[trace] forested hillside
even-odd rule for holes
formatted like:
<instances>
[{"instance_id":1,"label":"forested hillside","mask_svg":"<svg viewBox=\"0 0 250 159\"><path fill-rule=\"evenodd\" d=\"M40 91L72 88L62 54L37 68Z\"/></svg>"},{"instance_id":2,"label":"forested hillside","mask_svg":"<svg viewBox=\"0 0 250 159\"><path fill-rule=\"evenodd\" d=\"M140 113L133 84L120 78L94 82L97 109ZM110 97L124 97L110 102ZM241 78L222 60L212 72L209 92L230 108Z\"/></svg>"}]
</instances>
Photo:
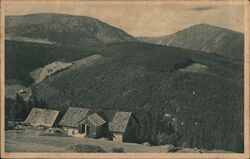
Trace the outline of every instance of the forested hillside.
<instances>
[{"instance_id":1,"label":"forested hillside","mask_svg":"<svg viewBox=\"0 0 250 159\"><path fill-rule=\"evenodd\" d=\"M177 48L141 43L113 43L96 52L104 58L103 62L89 67L82 67L75 69L69 69L50 77L32 88L35 91L38 98L42 98L46 100L49 108L57 109L63 112L70 106L133 111L140 124L140 128L137 132L138 142L148 141L154 144L173 144L177 146L195 147L211 149L222 149L239 152L243 152L243 65L241 61L239 62L214 54L209 54ZM205 65L207 69L196 72L180 71L193 64Z\"/></svg>"},{"instance_id":2,"label":"forested hillside","mask_svg":"<svg viewBox=\"0 0 250 159\"><path fill-rule=\"evenodd\" d=\"M24 42L13 41L5 40L5 75L6 79L11 79L18 80L24 84L29 85L35 81L30 77L29 73L35 69L43 66L58 60L73 61L87 56L96 52L94 51L103 45L84 48L79 48L62 46L54 45L42 44L38 43Z\"/></svg>"}]
</instances>

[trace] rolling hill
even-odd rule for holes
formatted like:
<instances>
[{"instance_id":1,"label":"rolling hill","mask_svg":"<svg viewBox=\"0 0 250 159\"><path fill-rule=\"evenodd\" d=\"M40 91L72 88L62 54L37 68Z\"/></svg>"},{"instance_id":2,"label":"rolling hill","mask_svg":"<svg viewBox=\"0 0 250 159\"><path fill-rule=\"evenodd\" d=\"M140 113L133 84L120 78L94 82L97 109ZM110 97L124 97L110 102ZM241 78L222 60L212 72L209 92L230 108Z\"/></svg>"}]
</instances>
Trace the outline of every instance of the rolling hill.
<instances>
[{"instance_id":1,"label":"rolling hill","mask_svg":"<svg viewBox=\"0 0 250 159\"><path fill-rule=\"evenodd\" d=\"M113 42L117 42L138 41L136 39L122 30L109 25L97 19L89 17L83 16L77 16L61 14L45 13L39 14L34 14L19 16L6 16L6 21L5 25L6 31L6 39L10 40L32 42L37 42L51 44L56 44L65 46L84 47L92 46L98 44Z\"/></svg>"},{"instance_id":2,"label":"rolling hill","mask_svg":"<svg viewBox=\"0 0 250 159\"><path fill-rule=\"evenodd\" d=\"M63 113L69 106L86 107L105 109L133 111L141 126L137 131L138 142L143 142L147 141L155 145L167 143L187 147L196 147L210 149L221 149L240 152L244 151L243 150L243 63L214 54L205 54L200 52L177 48L143 43L112 43L95 53L102 58L102 62L92 63L92 65L87 67L84 65L71 68L49 77L32 88L35 91L38 98L42 98L46 100L50 108L61 110Z\"/></svg>"},{"instance_id":3,"label":"rolling hill","mask_svg":"<svg viewBox=\"0 0 250 159\"><path fill-rule=\"evenodd\" d=\"M216 53L220 55L237 59L241 59L243 58L244 46L244 37L243 33L241 33L222 28L206 24L198 24L177 32L171 35L170 35L158 37L151 38L153 37L143 37L137 38L142 41L155 44L170 46L183 48L187 49L200 51L205 52L212 52Z\"/></svg>"}]
</instances>

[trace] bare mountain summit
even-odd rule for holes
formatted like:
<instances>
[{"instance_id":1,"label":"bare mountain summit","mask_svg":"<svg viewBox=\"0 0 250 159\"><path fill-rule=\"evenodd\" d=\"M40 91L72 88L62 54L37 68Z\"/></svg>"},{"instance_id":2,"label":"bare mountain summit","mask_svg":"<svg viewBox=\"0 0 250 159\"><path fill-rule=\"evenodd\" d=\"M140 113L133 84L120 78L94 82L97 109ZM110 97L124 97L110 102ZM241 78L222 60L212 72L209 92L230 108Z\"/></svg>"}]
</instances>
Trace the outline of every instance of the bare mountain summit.
<instances>
[{"instance_id":1,"label":"bare mountain summit","mask_svg":"<svg viewBox=\"0 0 250 159\"><path fill-rule=\"evenodd\" d=\"M183 48L187 49L200 51L207 52L212 52L221 55L238 59L242 59L243 58L244 42L244 37L243 33L241 33L226 29L206 24L199 24L177 32L171 35L164 36L158 37L140 37L139 39L142 41L150 43L163 45Z\"/></svg>"},{"instance_id":2,"label":"bare mountain summit","mask_svg":"<svg viewBox=\"0 0 250 159\"><path fill-rule=\"evenodd\" d=\"M44 13L42 14L34 14L19 16L6 16L6 36L9 39L19 39L28 38L30 42L33 38L34 42L36 42L38 38L39 40L48 41L51 43L55 43L63 45L72 46L84 46L84 47L92 45L113 42L120 42L137 41L134 37L128 34L122 30L109 25L97 19L89 17L83 16L77 16L61 14Z\"/></svg>"}]
</instances>

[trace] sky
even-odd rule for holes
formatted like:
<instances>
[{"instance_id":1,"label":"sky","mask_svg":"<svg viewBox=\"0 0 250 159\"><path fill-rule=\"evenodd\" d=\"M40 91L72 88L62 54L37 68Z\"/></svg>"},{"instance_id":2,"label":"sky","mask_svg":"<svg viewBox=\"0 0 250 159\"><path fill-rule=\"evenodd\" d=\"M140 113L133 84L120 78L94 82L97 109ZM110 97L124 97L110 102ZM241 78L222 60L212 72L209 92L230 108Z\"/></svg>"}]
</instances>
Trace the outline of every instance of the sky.
<instances>
[{"instance_id":1,"label":"sky","mask_svg":"<svg viewBox=\"0 0 250 159\"><path fill-rule=\"evenodd\" d=\"M202 5L197 5L197 3L188 4L188 5L165 4L160 3L156 4L138 3L134 4L126 3L122 4L118 3L109 3L101 4L97 2L95 3L72 3L64 4L57 1L53 3L44 1L39 3L35 2L24 2L14 1L5 4L5 15L22 15L36 13L61 13L75 15L80 15L94 17L111 25L119 28L134 36L159 36L168 35L196 24L204 23L234 30L240 32L244 32L244 6L239 4L235 5L212 5L208 4Z\"/></svg>"}]
</instances>

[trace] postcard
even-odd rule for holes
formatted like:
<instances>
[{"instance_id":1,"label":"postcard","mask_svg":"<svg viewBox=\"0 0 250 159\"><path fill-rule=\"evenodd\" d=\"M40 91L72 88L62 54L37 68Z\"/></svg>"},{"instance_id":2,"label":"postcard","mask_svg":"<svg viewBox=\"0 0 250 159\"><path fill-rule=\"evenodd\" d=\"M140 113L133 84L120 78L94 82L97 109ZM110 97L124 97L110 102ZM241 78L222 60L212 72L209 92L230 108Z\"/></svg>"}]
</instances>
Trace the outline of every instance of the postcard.
<instances>
[{"instance_id":1,"label":"postcard","mask_svg":"<svg viewBox=\"0 0 250 159\"><path fill-rule=\"evenodd\" d=\"M249 45L249 1L179 1L107 0L88 1L72 0L2 0L1 6L1 158L167 158L249 158Z\"/></svg>"}]
</instances>

